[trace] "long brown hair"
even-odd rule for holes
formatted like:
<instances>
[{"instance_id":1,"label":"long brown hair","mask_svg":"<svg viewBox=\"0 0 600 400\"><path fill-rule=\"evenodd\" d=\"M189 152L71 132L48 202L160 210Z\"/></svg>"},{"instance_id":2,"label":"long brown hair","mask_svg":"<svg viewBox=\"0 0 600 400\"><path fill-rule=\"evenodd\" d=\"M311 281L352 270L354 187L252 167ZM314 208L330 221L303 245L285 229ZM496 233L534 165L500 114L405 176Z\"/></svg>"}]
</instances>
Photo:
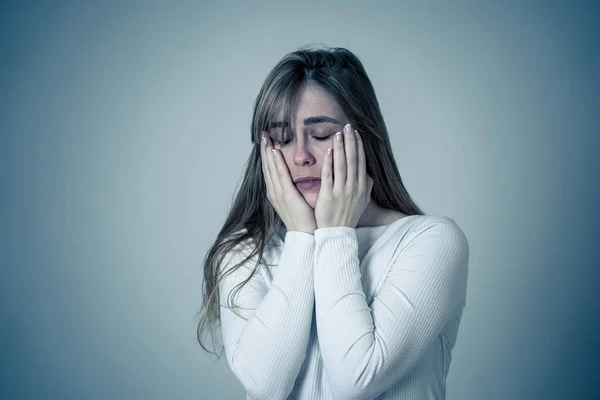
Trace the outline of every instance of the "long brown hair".
<instances>
[{"instance_id":1,"label":"long brown hair","mask_svg":"<svg viewBox=\"0 0 600 400\"><path fill-rule=\"evenodd\" d=\"M256 264L250 276L228 294L228 307L235 308L231 300L240 289L251 279L262 261L263 253L271 235L279 233L283 224L267 197L261 164L260 145L260 135L262 131L268 131L274 121L289 121L295 97L302 84L307 83L318 86L328 92L340 106L354 128L360 132L364 145L367 172L374 180L371 197L379 206L411 215L422 215L423 213L412 200L403 184L393 155L388 133L373 87L360 60L346 48L305 48L287 54L268 74L255 101L250 132L250 138L253 148L245 166L243 180L236 190L236 195L225 222L204 260L203 302L196 336L203 349L220 357L215 342L220 321L219 282L227 275L255 256ZM218 268L227 253L237 250L241 244L253 250L243 261L223 271ZM208 350L202 337L204 332L210 332L214 351Z\"/></svg>"}]
</instances>

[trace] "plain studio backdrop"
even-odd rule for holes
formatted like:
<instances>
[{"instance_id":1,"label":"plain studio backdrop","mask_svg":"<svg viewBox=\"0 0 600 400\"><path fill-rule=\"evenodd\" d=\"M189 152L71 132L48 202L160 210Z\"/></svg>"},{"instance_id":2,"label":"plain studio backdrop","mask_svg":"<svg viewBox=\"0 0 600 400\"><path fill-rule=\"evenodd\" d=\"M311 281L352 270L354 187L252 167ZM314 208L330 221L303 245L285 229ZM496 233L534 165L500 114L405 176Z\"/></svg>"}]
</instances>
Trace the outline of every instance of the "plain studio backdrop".
<instances>
[{"instance_id":1,"label":"plain studio backdrop","mask_svg":"<svg viewBox=\"0 0 600 400\"><path fill-rule=\"evenodd\" d=\"M447 382L448 400L598 398L599 327L598 266L599 210L599 12L594 3L448 2L264 2L176 3L139 1L130 3L2 5L0 11L0 203L0 399L244 399L246 394L223 358L217 362L196 344L196 313L201 305L202 261L223 222L250 150L249 132L252 104L267 73L287 53L309 43L347 47L362 60L376 90L405 187L427 214L452 216L467 234L471 249L468 298Z\"/></svg>"}]
</instances>

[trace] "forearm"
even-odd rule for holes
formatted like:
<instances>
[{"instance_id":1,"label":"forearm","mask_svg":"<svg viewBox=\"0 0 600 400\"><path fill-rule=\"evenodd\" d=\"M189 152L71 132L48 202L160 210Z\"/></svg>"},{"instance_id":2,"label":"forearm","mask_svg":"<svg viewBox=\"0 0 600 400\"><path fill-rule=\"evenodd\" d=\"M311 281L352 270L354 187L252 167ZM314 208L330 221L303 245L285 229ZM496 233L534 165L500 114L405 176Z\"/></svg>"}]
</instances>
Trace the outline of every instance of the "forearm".
<instances>
[{"instance_id":1,"label":"forearm","mask_svg":"<svg viewBox=\"0 0 600 400\"><path fill-rule=\"evenodd\" d=\"M328 235L316 233L317 241L315 256L315 273L314 282L316 314L320 347L326 368L333 384L340 392L340 396L349 390L347 382L351 382L359 386L369 379L364 373L375 359L373 357L375 340L373 318L363 291L358 256L358 245L355 236L346 234L330 235L333 231L339 232L339 228L328 228ZM348 230L353 228L343 227Z\"/></svg>"},{"instance_id":2,"label":"forearm","mask_svg":"<svg viewBox=\"0 0 600 400\"><path fill-rule=\"evenodd\" d=\"M369 260L387 265L383 282L368 305L362 284L357 238L353 229L336 227L323 231L315 230L315 306L320 347L326 369L340 397L363 398L375 398L404 375L421 358L449 320L461 310L465 302L468 256L468 244L464 235L453 222L426 220L408 235L404 235L404 247L396 249L396 244L390 245L389 251Z\"/></svg>"},{"instance_id":3,"label":"forearm","mask_svg":"<svg viewBox=\"0 0 600 400\"><path fill-rule=\"evenodd\" d=\"M306 234L297 232L288 232L286 240L274 278L269 289L254 312L244 324L237 341L230 346L229 358L231 367L252 398L283 398L289 394L306 355L314 303L313 272L314 238Z\"/></svg>"}]
</instances>

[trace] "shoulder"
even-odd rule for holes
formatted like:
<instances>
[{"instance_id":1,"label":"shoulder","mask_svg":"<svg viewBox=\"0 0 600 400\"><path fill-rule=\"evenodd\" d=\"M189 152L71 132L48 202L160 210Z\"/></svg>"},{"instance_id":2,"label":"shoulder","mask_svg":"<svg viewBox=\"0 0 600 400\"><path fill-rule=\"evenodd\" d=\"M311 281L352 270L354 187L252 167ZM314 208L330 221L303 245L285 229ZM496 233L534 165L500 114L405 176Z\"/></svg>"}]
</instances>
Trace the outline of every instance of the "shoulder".
<instances>
[{"instance_id":1,"label":"shoulder","mask_svg":"<svg viewBox=\"0 0 600 400\"><path fill-rule=\"evenodd\" d=\"M446 230L455 234L463 234L461 229L454 219L448 216L428 215L411 215L403 218L409 218L410 221L407 220L407 225L412 233L420 233L432 229L439 229Z\"/></svg>"},{"instance_id":2,"label":"shoulder","mask_svg":"<svg viewBox=\"0 0 600 400\"><path fill-rule=\"evenodd\" d=\"M406 248L418 243L422 246L430 246L433 248L445 247L446 248L453 248L468 252L469 245L466 235L454 219L447 216L425 215L414 215L400 218L405 222L398 225L397 232L402 238L400 246Z\"/></svg>"},{"instance_id":3,"label":"shoulder","mask_svg":"<svg viewBox=\"0 0 600 400\"><path fill-rule=\"evenodd\" d=\"M235 233L233 236L240 239L233 239L234 245L228 250L223 253L220 264L220 270L224 273L242 263L239 269L241 274L244 271L252 273L256 268L260 257L260 263L259 267L269 266L276 254L281 251L281 239L275 235L269 235L264 244L262 255L260 253L260 249L255 238L250 237L242 239L240 238L246 231L245 229Z\"/></svg>"},{"instance_id":4,"label":"shoulder","mask_svg":"<svg viewBox=\"0 0 600 400\"><path fill-rule=\"evenodd\" d=\"M253 259L251 256L255 248L252 237L243 237L248 231L244 228L237 231L229 233L222 241L222 245L217 258L219 266L218 269L221 274L229 272L242 262L248 258ZM247 268L249 263L245 262L243 266Z\"/></svg>"}]
</instances>

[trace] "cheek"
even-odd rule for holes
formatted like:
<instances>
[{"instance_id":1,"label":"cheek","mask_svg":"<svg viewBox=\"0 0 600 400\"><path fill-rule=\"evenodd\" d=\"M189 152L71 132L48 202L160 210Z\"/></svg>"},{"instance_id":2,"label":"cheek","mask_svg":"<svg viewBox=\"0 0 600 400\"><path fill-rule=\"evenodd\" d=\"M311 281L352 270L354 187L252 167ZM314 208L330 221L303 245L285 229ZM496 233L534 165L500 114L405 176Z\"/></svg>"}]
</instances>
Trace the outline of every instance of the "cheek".
<instances>
[{"instance_id":1,"label":"cheek","mask_svg":"<svg viewBox=\"0 0 600 400\"><path fill-rule=\"evenodd\" d=\"M315 153L316 160L316 164L318 165L320 171L326 156L327 149L329 148L333 148L332 144L328 143L320 147Z\"/></svg>"},{"instance_id":2,"label":"cheek","mask_svg":"<svg viewBox=\"0 0 600 400\"><path fill-rule=\"evenodd\" d=\"M287 149L279 149L279 150L283 156L283 159L285 163L288 167L293 164L293 152L291 152Z\"/></svg>"}]
</instances>

